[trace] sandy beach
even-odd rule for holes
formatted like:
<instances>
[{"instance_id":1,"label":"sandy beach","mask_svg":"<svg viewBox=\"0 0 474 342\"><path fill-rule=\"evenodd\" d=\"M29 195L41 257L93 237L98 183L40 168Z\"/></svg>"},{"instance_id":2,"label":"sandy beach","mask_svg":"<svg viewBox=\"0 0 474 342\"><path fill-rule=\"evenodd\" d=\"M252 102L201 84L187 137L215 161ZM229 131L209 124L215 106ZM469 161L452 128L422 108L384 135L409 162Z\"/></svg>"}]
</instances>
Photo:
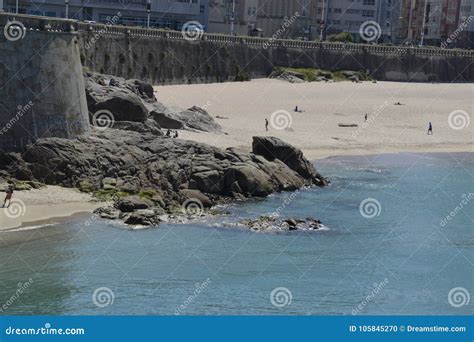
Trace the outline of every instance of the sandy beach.
<instances>
[{"instance_id":1,"label":"sandy beach","mask_svg":"<svg viewBox=\"0 0 474 342\"><path fill-rule=\"evenodd\" d=\"M349 82L291 84L280 80L258 79L250 82L236 83L161 86L155 87L157 99L165 104L186 108L196 105L205 108L223 128L226 134L200 133L184 131L179 134L181 138L194 140L221 147L239 146L249 150L253 135L271 135L276 136L302 149L309 160L342 154L363 154L406 152L448 152L455 151L472 152L473 133L472 124L467 126L462 120L472 114L474 84L441 84L378 82L353 83ZM429 121L433 124L434 135L426 135ZM265 131L265 117L270 121L269 132ZM359 125L357 127L339 127L339 124ZM304 112L293 112L296 105ZM452 118L450 127L449 116L454 112ZM365 113L369 117L365 123ZM404 105L395 105L398 101Z\"/></svg>"},{"instance_id":2,"label":"sandy beach","mask_svg":"<svg viewBox=\"0 0 474 342\"><path fill-rule=\"evenodd\" d=\"M449 120L451 112L468 120L473 108L472 96L474 88L473 84L426 84L379 82L352 83L348 82L291 84L283 81L267 79L258 79L250 82L214 84L162 86L155 87L157 99L165 104L188 108L195 105L205 108L223 128L223 133L212 133L181 131L180 138L193 140L224 148L229 147L239 147L250 150L253 135L267 135L276 136L302 149L308 159L314 159L343 154L349 155L402 152L473 152L473 129L466 121ZM14 207L0 210L0 231L21 227L52 223L57 219L84 212L91 212L102 204L93 201L92 197L75 189L48 186L41 189L14 192ZM434 135L427 135L427 127L430 120L433 124ZM268 131L265 130L265 117L269 120ZM294 112L296 104L302 112ZM394 105L397 101L403 105Z\"/></svg>"},{"instance_id":3,"label":"sandy beach","mask_svg":"<svg viewBox=\"0 0 474 342\"><path fill-rule=\"evenodd\" d=\"M57 186L47 186L43 188L24 191L15 191L13 197L11 206L8 208L0 208L0 230L9 230L14 228L55 223L56 219L70 216L74 214L85 212L91 212L95 209L100 206L101 202L92 202L92 197L88 194L82 193L75 189L64 188ZM3 204L3 196L1 204Z\"/></svg>"}]
</instances>

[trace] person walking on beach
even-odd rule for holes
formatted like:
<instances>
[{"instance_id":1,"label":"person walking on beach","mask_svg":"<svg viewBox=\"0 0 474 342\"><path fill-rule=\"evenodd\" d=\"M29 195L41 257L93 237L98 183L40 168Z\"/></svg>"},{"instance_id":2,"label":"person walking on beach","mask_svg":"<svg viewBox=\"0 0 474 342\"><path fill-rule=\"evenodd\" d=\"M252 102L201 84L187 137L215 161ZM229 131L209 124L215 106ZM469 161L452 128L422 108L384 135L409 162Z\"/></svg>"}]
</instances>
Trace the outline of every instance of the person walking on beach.
<instances>
[{"instance_id":1,"label":"person walking on beach","mask_svg":"<svg viewBox=\"0 0 474 342\"><path fill-rule=\"evenodd\" d=\"M368 118L368 114L365 114L365 122L367 122Z\"/></svg>"},{"instance_id":2,"label":"person walking on beach","mask_svg":"<svg viewBox=\"0 0 474 342\"><path fill-rule=\"evenodd\" d=\"M267 118L265 118L265 127L266 131L268 131L268 127L269 123Z\"/></svg>"},{"instance_id":3,"label":"person walking on beach","mask_svg":"<svg viewBox=\"0 0 474 342\"><path fill-rule=\"evenodd\" d=\"M429 135L433 135L433 130L431 121L430 123L429 121L428 132L427 134Z\"/></svg>"},{"instance_id":4,"label":"person walking on beach","mask_svg":"<svg viewBox=\"0 0 474 342\"><path fill-rule=\"evenodd\" d=\"M9 207L11 203L11 199L13 194L13 186L11 185L9 185L5 191L6 192L6 196L4 200L3 207L4 209L7 201L9 202L7 208Z\"/></svg>"}]
</instances>

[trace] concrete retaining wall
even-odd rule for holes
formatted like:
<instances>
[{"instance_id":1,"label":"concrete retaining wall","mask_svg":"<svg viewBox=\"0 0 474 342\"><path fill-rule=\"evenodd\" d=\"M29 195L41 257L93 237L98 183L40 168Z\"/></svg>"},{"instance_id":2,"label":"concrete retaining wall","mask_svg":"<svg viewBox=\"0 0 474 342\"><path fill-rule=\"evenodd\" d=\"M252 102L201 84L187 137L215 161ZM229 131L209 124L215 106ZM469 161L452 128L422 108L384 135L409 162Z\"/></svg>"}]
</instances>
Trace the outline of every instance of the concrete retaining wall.
<instances>
[{"instance_id":1,"label":"concrete retaining wall","mask_svg":"<svg viewBox=\"0 0 474 342\"><path fill-rule=\"evenodd\" d=\"M377 80L420 82L474 82L473 51L447 50L428 48L395 47L351 44L325 43L284 40L270 41L266 39L251 37L235 37L211 34L203 34L198 40L190 41L180 32L96 25L79 24L82 64L93 70L127 78L140 78L156 84L217 82L232 80L242 71L254 77L267 77L274 67L309 67L333 70L368 70Z\"/></svg>"},{"instance_id":2,"label":"concrete retaining wall","mask_svg":"<svg viewBox=\"0 0 474 342\"><path fill-rule=\"evenodd\" d=\"M78 38L77 33L69 32L57 32L49 27L45 27L41 21L29 22L30 27L36 26L36 30L24 30L20 24L15 30L21 34L20 38L12 38L4 34L3 28L12 17L5 15L0 16L0 149L9 150L21 150L28 144L40 137L57 137L72 138L88 134L90 130L79 51ZM15 20L28 21L26 17L16 16Z\"/></svg>"}]
</instances>

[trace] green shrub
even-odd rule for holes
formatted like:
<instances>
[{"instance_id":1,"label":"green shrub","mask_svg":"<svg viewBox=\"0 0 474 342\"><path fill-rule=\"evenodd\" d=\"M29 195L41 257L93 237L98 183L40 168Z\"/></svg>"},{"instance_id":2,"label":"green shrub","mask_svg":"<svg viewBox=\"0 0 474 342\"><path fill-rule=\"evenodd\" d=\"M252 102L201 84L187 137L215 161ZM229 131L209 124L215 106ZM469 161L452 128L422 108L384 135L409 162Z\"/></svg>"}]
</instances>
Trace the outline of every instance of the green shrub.
<instances>
[{"instance_id":1,"label":"green shrub","mask_svg":"<svg viewBox=\"0 0 474 342\"><path fill-rule=\"evenodd\" d=\"M347 42L351 43L353 42L353 38L351 34L347 32L339 32L341 33L329 35L327 38L328 41L333 42Z\"/></svg>"}]
</instances>

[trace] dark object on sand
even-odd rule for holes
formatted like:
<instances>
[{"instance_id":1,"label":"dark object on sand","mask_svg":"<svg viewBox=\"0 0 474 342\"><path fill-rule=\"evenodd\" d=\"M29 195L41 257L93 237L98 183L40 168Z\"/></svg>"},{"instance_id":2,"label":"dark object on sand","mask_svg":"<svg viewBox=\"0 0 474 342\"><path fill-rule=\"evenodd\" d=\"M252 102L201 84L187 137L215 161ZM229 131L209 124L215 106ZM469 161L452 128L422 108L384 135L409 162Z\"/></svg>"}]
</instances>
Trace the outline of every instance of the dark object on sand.
<instances>
[{"instance_id":1,"label":"dark object on sand","mask_svg":"<svg viewBox=\"0 0 474 342\"><path fill-rule=\"evenodd\" d=\"M345 124L341 123L337 125L340 127L358 127L358 124Z\"/></svg>"}]
</instances>

